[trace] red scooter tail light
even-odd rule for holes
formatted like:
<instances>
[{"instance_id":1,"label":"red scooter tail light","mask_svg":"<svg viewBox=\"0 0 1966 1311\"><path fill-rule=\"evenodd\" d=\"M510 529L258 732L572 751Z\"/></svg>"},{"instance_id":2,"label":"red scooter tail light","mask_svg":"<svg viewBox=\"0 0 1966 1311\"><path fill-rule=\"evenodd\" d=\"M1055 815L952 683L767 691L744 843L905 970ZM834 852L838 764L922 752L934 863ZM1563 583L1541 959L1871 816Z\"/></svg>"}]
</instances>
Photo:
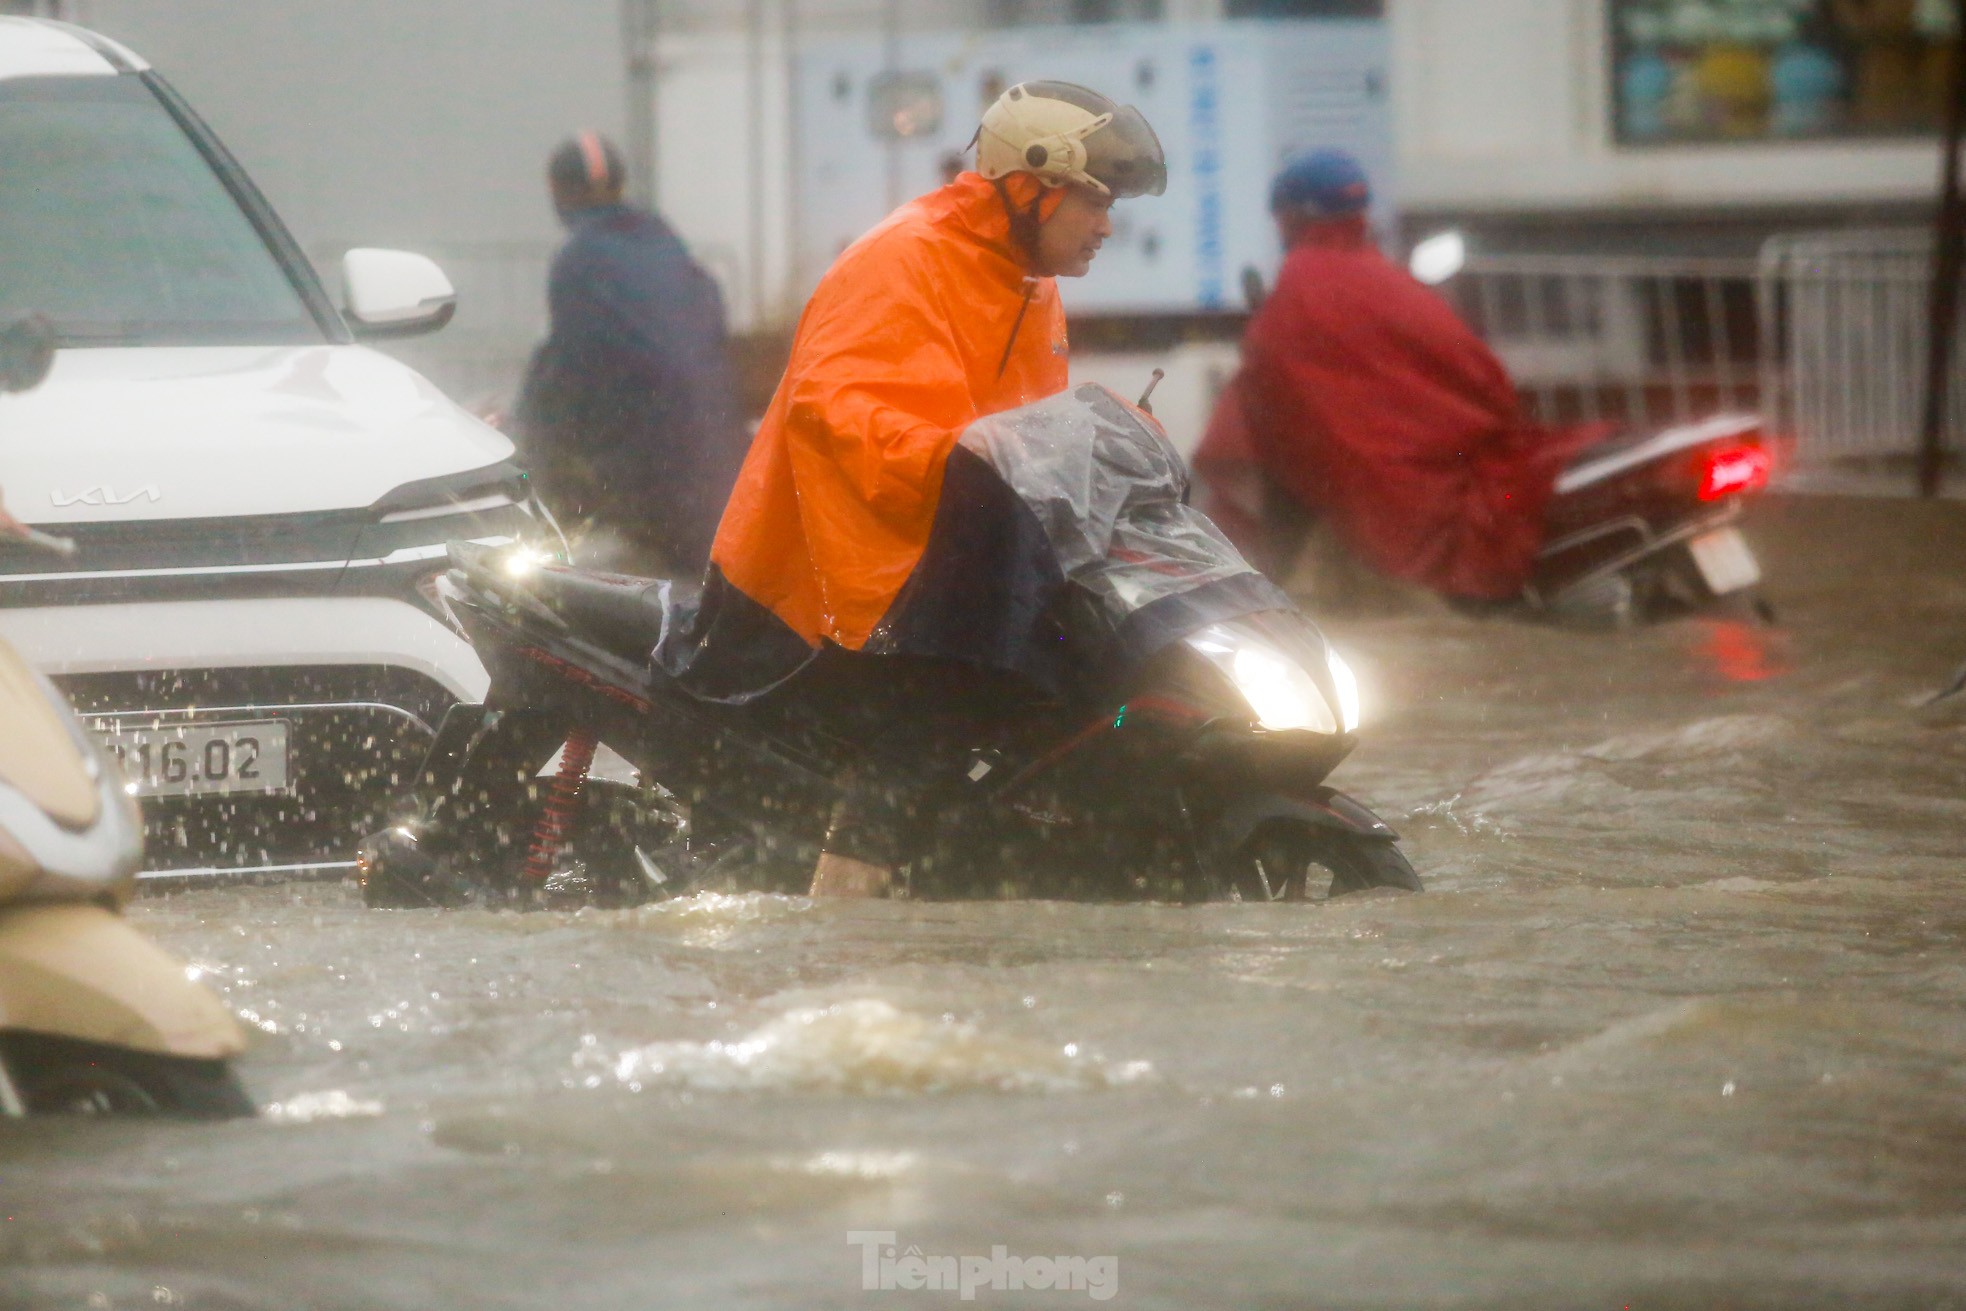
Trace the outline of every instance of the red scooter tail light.
<instances>
[{"instance_id":1,"label":"red scooter tail light","mask_svg":"<svg viewBox=\"0 0 1966 1311\"><path fill-rule=\"evenodd\" d=\"M1722 447L1707 453L1701 459L1698 499L1704 503L1757 492L1765 488L1770 480L1773 461L1769 452L1759 444L1741 443Z\"/></svg>"}]
</instances>

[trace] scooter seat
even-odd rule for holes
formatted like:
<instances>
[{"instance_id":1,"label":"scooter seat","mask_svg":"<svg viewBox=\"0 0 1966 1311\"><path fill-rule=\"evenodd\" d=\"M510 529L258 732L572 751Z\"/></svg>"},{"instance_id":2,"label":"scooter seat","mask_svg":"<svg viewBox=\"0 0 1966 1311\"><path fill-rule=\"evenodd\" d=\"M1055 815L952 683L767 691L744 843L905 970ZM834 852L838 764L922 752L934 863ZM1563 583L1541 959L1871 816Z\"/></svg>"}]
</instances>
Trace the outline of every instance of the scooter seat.
<instances>
[{"instance_id":1,"label":"scooter seat","mask_svg":"<svg viewBox=\"0 0 1966 1311\"><path fill-rule=\"evenodd\" d=\"M1744 438L1761 430L1762 422L1757 415L1725 413L1695 423L1683 424L1657 431L1621 436L1592 445L1574 455L1556 482L1558 494L1570 492L1707 443Z\"/></svg>"},{"instance_id":2,"label":"scooter seat","mask_svg":"<svg viewBox=\"0 0 1966 1311\"><path fill-rule=\"evenodd\" d=\"M577 633L615 654L645 661L669 628L684 621L697 607L700 589L696 584L548 566L537 575L534 595L567 622Z\"/></svg>"}]
</instances>

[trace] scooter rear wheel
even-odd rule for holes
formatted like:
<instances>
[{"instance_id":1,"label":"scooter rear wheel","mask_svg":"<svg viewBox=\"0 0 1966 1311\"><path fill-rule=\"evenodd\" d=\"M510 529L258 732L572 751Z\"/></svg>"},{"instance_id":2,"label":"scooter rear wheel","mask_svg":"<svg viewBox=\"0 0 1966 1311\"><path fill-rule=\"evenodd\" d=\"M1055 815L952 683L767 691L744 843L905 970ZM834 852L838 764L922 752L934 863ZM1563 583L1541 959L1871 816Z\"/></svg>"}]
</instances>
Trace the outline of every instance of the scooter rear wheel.
<instances>
[{"instance_id":1,"label":"scooter rear wheel","mask_svg":"<svg viewBox=\"0 0 1966 1311\"><path fill-rule=\"evenodd\" d=\"M1369 838L1328 830L1296 819L1277 819L1263 823L1224 862L1218 876L1225 899L1246 902L1321 900L1379 887L1417 892L1424 889L1419 877L1394 842L1381 838Z\"/></svg>"},{"instance_id":2,"label":"scooter rear wheel","mask_svg":"<svg viewBox=\"0 0 1966 1311\"><path fill-rule=\"evenodd\" d=\"M209 1120L251 1117L257 1109L226 1061L178 1057L42 1034L0 1033L0 1063L29 1115L116 1115Z\"/></svg>"}]
</instances>

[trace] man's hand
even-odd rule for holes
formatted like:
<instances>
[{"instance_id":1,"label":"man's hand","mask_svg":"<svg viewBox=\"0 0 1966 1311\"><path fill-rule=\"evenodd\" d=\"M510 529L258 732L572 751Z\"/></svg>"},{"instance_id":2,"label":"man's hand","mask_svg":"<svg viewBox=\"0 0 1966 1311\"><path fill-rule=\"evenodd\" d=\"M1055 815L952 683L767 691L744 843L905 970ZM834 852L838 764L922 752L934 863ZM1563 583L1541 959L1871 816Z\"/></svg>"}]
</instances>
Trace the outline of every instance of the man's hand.
<instances>
[{"instance_id":1,"label":"man's hand","mask_svg":"<svg viewBox=\"0 0 1966 1311\"><path fill-rule=\"evenodd\" d=\"M77 554L78 546L73 539L44 533L14 518L4 507L4 497L0 495L0 542L18 541L65 558L72 558Z\"/></svg>"}]
</instances>

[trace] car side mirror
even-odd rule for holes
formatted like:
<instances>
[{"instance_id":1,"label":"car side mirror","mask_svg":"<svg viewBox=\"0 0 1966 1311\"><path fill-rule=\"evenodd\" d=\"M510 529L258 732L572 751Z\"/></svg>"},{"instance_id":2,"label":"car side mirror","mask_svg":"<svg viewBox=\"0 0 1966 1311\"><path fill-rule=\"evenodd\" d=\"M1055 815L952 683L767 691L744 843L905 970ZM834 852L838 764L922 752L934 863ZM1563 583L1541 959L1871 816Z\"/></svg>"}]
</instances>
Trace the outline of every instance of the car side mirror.
<instances>
[{"instance_id":1,"label":"car side mirror","mask_svg":"<svg viewBox=\"0 0 1966 1311\"><path fill-rule=\"evenodd\" d=\"M433 260L410 252L371 248L354 248L343 256L344 315L358 336L366 339L405 337L437 331L450 322L456 311L456 293L448 278Z\"/></svg>"}]
</instances>

